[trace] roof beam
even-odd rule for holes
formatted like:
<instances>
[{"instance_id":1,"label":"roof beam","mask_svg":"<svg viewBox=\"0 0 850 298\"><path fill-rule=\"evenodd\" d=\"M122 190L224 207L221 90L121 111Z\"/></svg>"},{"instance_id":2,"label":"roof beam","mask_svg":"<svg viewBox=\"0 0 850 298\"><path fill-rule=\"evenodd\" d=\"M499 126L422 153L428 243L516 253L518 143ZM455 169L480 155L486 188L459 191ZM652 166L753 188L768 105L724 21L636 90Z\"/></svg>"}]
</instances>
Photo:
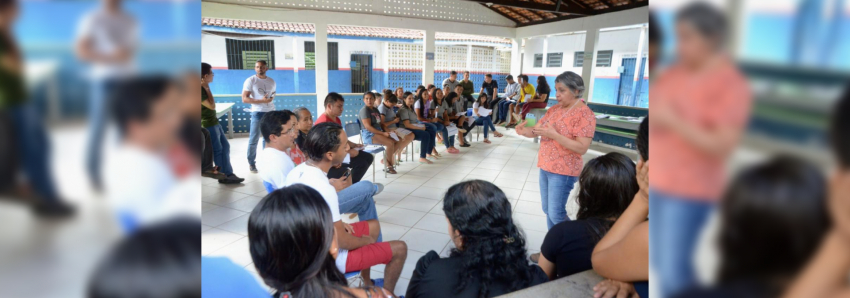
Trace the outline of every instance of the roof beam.
<instances>
[{"instance_id":1,"label":"roof beam","mask_svg":"<svg viewBox=\"0 0 850 298\"><path fill-rule=\"evenodd\" d=\"M566 3L562 3L556 11L556 5L540 3L530 1L526 2L522 2L509 0L465 0L468 1L478 2L487 5L488 3L507 7L521 8L531 10L538 10L552 12L563 12L572 14L589 15L594 15L598 12L576 5L570 5Z\"/></svg>"},{"instance_id":2,"label":"roof beam","mask_svg":"<svg viewBox=\"0 0 850 298\"><path fill-rule=\"evenodd\" d=\"M487 8L509 19L513 21L517 24L522 24L519 20L505 13L498 9L491 6ZM484 6L486 7L486 5Z\"/></svg>"},{"instance_id":3,"label":"roof beam","mask_svg":"<svg viewBox=\"0 0 850 298\"><path fill-rule=\"evenodd\" d=\"M601 10L598 11L601 13L607 13L619 11L626 10L639 7L646 6L648 5L648 0L640 1L635 0L631 0L628 4L619 6L615 6L611 4L608 2L605 4L609 6L609 8Z\"/></svg>"},{"instance_id":4,"label":"roof beam","mask_svg":"<svg viewBox=\"0 0 850 298\"><path fill-rule=\"evenodd\" d=\"M577 15L569 15L565 16L562 16L550 19L544 19L540 21L531 21L527 23L522 23L518 24L518 27L522 27L547 23L566 20L584 17L585 16Z\"/></svg>"}]
</instances>

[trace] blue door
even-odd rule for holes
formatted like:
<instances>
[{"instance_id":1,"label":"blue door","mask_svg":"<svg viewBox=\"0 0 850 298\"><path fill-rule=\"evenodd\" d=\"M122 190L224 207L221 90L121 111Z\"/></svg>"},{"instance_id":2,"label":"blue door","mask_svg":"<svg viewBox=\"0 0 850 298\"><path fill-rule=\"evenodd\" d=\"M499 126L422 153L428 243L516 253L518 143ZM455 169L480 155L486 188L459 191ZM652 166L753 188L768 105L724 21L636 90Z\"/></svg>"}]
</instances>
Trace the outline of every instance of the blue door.
<instances>
[{"instance_id":1,"label":"blue door","mask_svg":"<svg viewBox=\"0 0 850 298\"><path fill-rule=\"evenodd\" d=\"M617 101L617 105L634 106L639 102L635 99L640 97L642 90L642 84L634 84L635 66L636 58L624 58L622 61L622 65L624 69L620 76L620 82ZM642 80L646 61L646 58L642 58L639 70L638 81ZM632 90L635 85L637 86L637 90Z\"/></svg>"}]
</instances>

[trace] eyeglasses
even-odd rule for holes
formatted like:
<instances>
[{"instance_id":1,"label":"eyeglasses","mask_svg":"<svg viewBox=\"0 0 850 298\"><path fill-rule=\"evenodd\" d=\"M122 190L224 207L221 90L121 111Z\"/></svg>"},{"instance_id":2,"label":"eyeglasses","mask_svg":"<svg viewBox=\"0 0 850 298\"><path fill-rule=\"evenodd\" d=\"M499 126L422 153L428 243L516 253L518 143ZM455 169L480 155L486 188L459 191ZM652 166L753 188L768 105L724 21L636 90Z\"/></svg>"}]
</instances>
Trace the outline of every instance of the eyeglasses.
<instances>
[{"instance_id":1,"label":"eyeglasses","mask_svg":"<svg viewBox=\"0 0 850 298\"><path fill-rule=\"evenodd\" d=\"M294 124L291 128L278 134L276 134L277 136L288 135L295 131L296 124L295 126Z\"/></svg>"}]
</instances>

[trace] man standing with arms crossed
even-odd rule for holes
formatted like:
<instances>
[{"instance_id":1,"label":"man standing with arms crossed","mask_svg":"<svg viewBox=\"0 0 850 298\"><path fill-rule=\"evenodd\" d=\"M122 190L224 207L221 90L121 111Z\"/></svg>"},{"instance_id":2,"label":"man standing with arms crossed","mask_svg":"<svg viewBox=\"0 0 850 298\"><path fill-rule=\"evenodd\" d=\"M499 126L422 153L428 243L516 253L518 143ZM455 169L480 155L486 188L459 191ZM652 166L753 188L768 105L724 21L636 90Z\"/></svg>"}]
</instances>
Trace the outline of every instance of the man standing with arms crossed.
<instances>
[{"instance_id":1,"label":"man standing with arms crossed","mask_svg":"<svg viewBox=\"0 0 850 298\"><path fill-rule=\"evenodd\" d=\"M276 85L274 80L266 75L268 68L266 60L258 60L255 64L256 75L250 77L243 83L242 102L244 103L251 104L251 117L249 139L249 144L247 156L251 173L258 173L255 162L257 147L260 136L260 121L263 116L267 112L276 110L272 102L276 91Z\"/></svg>"}]
</instances>

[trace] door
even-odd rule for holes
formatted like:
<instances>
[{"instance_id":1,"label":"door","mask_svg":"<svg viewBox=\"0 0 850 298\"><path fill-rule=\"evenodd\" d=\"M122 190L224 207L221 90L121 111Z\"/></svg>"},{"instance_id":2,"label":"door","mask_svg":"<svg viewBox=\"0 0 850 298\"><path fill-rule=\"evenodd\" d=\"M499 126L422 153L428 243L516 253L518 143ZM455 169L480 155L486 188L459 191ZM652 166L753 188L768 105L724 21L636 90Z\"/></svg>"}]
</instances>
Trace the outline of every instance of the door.
<instances>
[{"instance_id":1,"label":"door","mask_svg":"<svg viewBox=\"0 0 850 298\"><path fill-rule=\"evenodd\" d=\"M633 89L634 85L635 67L636 58L623 58L621 65L624 69L620 76L619 88L617 102L618 105L633 106L637 105L637 100L640 96L642 84L637 84L637 90ZM646 58L642 58L639 70L640 74L638 80L642 80L644 67L646 62Z\"/></svg>"},{"instance_id":2,"label":"door","mask_svg":"<svg viewBox=\"0 0 850 298\"><path fill-rule=\"evenodd\" d=\"M372 64L372 55L366 54L351 54L351 92L356 93L362 93L371 90Z\"/></svg>"}]
</instances>

